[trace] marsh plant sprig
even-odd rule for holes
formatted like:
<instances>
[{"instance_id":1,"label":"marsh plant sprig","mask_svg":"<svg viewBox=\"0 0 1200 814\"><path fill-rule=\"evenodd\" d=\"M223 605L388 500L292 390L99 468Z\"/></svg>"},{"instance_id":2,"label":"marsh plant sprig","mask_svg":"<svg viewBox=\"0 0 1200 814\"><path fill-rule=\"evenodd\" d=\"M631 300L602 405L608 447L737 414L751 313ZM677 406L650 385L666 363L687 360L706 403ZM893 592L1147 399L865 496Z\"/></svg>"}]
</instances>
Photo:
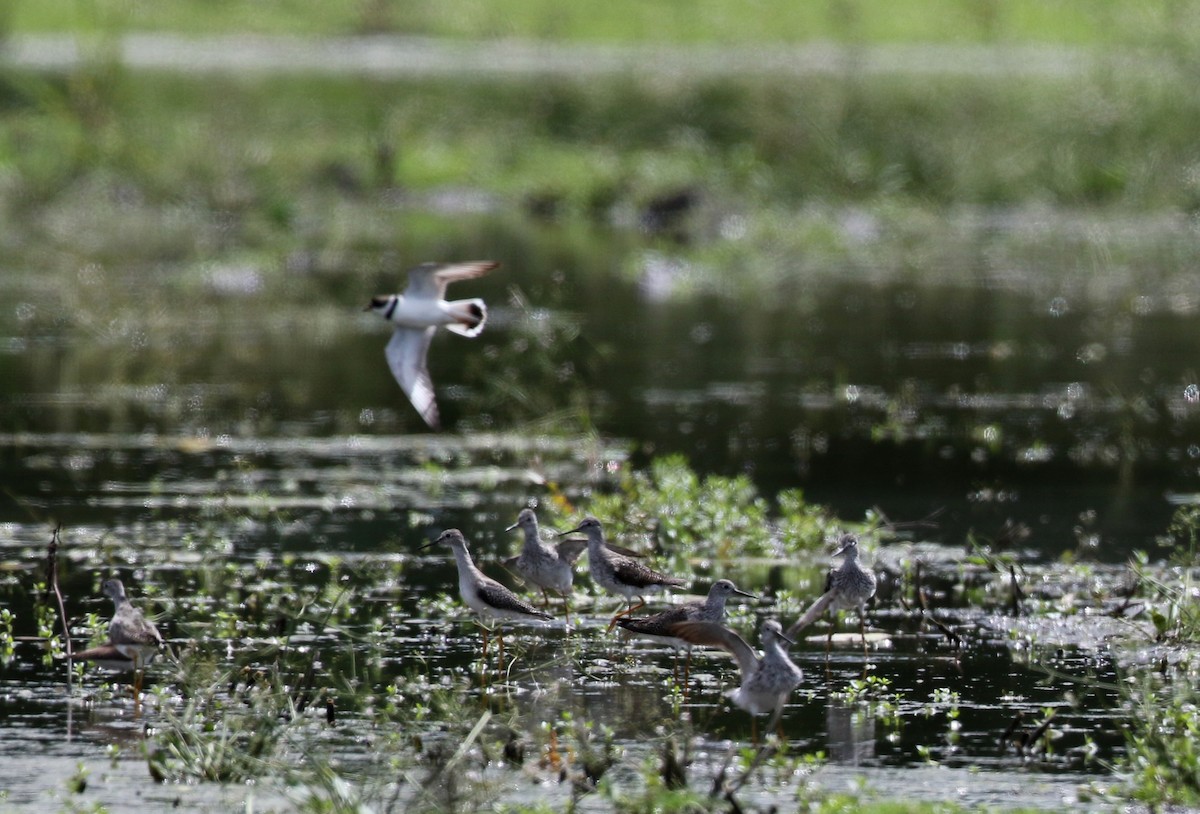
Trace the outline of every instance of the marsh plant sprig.
<instances>
[{"instance_id":1,"label":"marsh plant sprig","mask_svg":"<svg viewBox=\"0 0 1200 814\"><path fill-rule=\"evenodd\" d=\"M275 757L281 741L289 731L307 725L299 715L290 690L282 681L278 671L268 670L246 673L236 668L220 669L203 654L192 654L181 662L181 674L188 676L186 700L181 708L176 708L163 689L159 687L158 722L145 751L150 774L159 781L185 781L240 782L271 773L287 774L288 765Z\"/></svg>"},{"instance_id":2,"label":"marsh plant sprig","mask_svg":"<svg viewBox=\"0 0 1200 814\"><path fill-rule=\"evenodd\" d=\"M682 455L670 455L654 459L647 471L635 470L625 473L617 493L596 495L586 511L605 520L614 540L623 536L648 538L656 548L671 556L674 568L695 557L725 561L740 557L782 557L818 548L834 529L835 519L826 509L806 502L801 491L787 490L778 494L779 517L773 517L770 503L747 476L728 477L717 475L699 476Z\"/></svg>"},{"instance_id":3,"label":"marsh plant sprig","mask_svg":"<svg viewBox=\"0 0 1200 814\"><path fill-rule=\"evenodd\" d=\"M15 616L9 608L0 608L0 666L7 667L15 653L15 639L13 631Z\"/></svg>"}]
</instances>

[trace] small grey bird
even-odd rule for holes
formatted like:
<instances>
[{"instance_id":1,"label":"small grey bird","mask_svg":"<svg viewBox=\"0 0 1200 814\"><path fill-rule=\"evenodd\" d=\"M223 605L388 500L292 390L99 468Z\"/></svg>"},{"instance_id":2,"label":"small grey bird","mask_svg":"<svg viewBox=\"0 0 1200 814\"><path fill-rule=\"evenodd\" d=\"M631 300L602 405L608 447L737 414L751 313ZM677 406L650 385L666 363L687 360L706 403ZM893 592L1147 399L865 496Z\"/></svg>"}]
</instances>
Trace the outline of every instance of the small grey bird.
<instances>
[{"instance_id":1,"label":"small grey bird","mask_svg":"<svg viewBox=\"0 0 1200 814\"><path fill-rule=\"evenodd\" d=\"M724 622L725 606L729 597L736 595L753 598L753 594L740 590L730 579L720 579L712 584L706 599L674 606L652 616L643 618L620 618L617 625L635 636L668 645L677 651L682 649L687 651L684 679L686 684L690 671L691 643L671 633L670 628L679 622L690 621Z\"/></svg>"},{"instance_id":2,"label":"small grey bird","mask_svg":"<svg viewBox=\"0 0 1200 814\"><path fill-rule=\"evenodd\" d=\"M573 585L574 565L587 546L587 541L575 538L564 540L554 546L541 540L536 515L532 509L524 508L519 513L516 522L505 530L512 531L519 528L523 531L524 539L521 554L504 560L504 566L538 587L542 593L545 607L548 603L546 591L552 591L564 597L568 603L567 612L569 617L569 598Z\"/></svg>"},{"instance_id":3,"label":"small grey bird","mask_svg":"<svg viewBox=\"0 0 1200 814\"><path fill-rule=\"evenodd\" d=\"M449 264L425 263L410 270L408 285L403 294L375 296L364 310L374 311L394 325L394 333L384 352L392 373L417 411L432 429L440 428L440 418L427 365L427 352L438 325L466 337L478 336L485 324L487 313L484 301L478 298L447 301L444 296L449 283L481 277L500 265L492 260Z\"/></svg>"},{"instance_id":4,"label":"small grey bird","mask_svg":"<svg viewBox=\"0 0 1200 814\"><path fill-rule=\"evenodd\" d=\"M473 610L479 618L483 637L483 653L486 658L490 633L495 632L499 644L501 664L504 657L502 629L499 623L503 620L544 621L554 619L549 614L543 613L515 595L506 587L482 573L472 561L466 539L458 529L446 529L433 543L423 546L421 550L440 544L450 546L456 558L460 594L465 604ZM487 625L488 620L495 620L491 626Z\"/></svg>"},{"instance_id":5,"label":"small grey bird","mask_svg":"<svg viewBox=\"0 0 1200 814\"><path fill-rule=\"evenodd\" d=\"M716 646L729 652L738 663L741 675L741 685L726 694L734 704L755 716L769 712L774 713L767 727L768 731L778 723L788 696L802 681L802 671L791 660L783 645L794 643L784 633L778 621L769 618L761 627L760 636L763 652L761 658L740 635L719 623L706 621L692 621L677 623L670 628L672 634L693 644ZM757 742L757 731L753 737Z\"/></svg>"},{"instance_id":6,"label":"small grey bird","mask_svg":"<svg viewBox=\"0 0 1200 814\"><path fill-rule=\"evenodd\" d=\"M787 631L788 637L794 639L798 633L818 618L828 609L834 610L856 608L858 613L864 653L866 649L865 628L866 604L876 593L877 581L874 573L862 567L858 561L859 550L857 536L845 532L839 539L839 547L832 556L844 556L842 566L828 572L823 593ZM826 649L832 641L833 628L831 628Z\"/></svg>"},{"instance_id":7,"label":"small grey bird","mask_svg":"<svg viewBox=\"0 0 1200 814\"><path fill-rule=\"evenodd\" d=\"M134 607L128 598L121 580L112 577L102 584L102 592L114 601L114 614L108 626L108 643L74 654L73 658L93 661L106 669L135 671L134 693L140 692L144 669L163 646L163 640L155 625L146 619L141 610Z\"/></svg>"},{"instance_id":8,"label":"small grey bird","mask_svg":"<svg viewBox=\"0 0 1200 814\"><path fill-rule=\"evenodd\" d=\"M564 533L584 532L588 539L588 552L590 573L594 582L609 592L625 597L630 604L626 609L613 617L608 627L610 632L619 619L645 606L645 594L673 587L681 587L687 584L686 580L666 575L652 569L637 560L606 545L601 524L595 517L586 517L576 528ZM638 604L632 604L633 597L638 598Z\"/></svg>"}]
</instances>

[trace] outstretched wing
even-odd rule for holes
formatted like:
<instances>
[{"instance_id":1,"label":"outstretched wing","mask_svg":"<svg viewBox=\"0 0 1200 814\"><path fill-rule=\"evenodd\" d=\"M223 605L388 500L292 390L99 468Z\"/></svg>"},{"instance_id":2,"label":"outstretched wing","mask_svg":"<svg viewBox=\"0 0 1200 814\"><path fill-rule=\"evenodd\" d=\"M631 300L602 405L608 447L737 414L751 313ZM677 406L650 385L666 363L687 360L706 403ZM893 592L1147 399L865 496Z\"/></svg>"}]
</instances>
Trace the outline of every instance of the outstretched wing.
<instances>
[{"instance_id":1,"label":"outstretched wing","mask_svg":"<svg viewBox=\"0 0 1200 814\"><path fill-rule=\"evenodd\" d=\"M748 676L757 669L758 658L753 649L742 637L732 630L716 622L702 621L686 621L672 625L669 629L671 634L690 643L718 647L727 651L735 658L744 677Z\"/></svg>"},{"instance_id":2,"label":"outstretched wing","mask_svg":"<svg viewBox=\"0 0 1200 814\"><path fill-rule=\"evenodd\" d=\"M556 547L558 554L560 560L573 564L576 562L583 552L587 550L587 542L586 538L568 538L568 539L558 543Z\"/></svg>"},{"instance_id":3,"label":"outstretched wing","mask_svg":"<svg viewBox=\"0 0 1200 814\"><path fill-rule=\"evenodd\" d=\"M789 638L795 638L798 633L811 624L824 613L836 597L836 591L828 590L813 602L800 619L788 628L785 635Z\"/></svg>"},{"instance_id":4,"label":"outstretched wing","mask_svg":"<svg viewBox=\"0 0 1200 814\"><path fill-rule=\"evenodd\" d=\"M426 361L428 349L436 328L431 326L426 328L415 328L397 327L385 350L386 357L392 373L414 407L432 429L440 429L440 418Z\"/></svg>"},{"instance_id":5,"label":"outstretched wing","mask_svg":"<svg viewBox=\"0 0 1200 814\"><path fill-rule=\"evenodd\" d=\"M404 296L443 299L448 284L462 280L472 279L480 277L497 267L499 263L492 261L474 261L470 262L445 264L433 263L426 263L409 270L409 283Z\"/></svg>"}]
</instances>

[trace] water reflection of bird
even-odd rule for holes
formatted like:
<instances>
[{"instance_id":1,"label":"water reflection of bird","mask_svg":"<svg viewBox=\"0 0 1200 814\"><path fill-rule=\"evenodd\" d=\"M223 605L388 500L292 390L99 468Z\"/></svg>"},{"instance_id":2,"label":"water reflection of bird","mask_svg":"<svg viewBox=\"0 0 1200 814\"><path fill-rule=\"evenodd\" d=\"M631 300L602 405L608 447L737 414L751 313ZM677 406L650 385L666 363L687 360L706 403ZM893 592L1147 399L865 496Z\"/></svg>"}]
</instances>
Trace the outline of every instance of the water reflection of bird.
<instances>
[{"instance_id":1,"label":"water reflection of bird","mask_svg":"<svg viewBox=\"0 0 1200 814\"><path fill-rule=\"evenodd\" d=\"M483 261L449 264L426 263L410 270L408 285L403 294L375 296L365 310L377 312L395 326L394 334L384 350L391 371L415 408L430 427L439 429L440 419L426 360L432 338L439 325L468 338L481 333L486 321L486 306L481 298L446 301L445 294L448 283L480 277L498 266L496 262Z\"/></svg>"},{"instance_id":2,"label":"water reflection of bird","mask_svg":"<svg viewBox=\"0 0 1200 814\"><path fill-rule=\"evenodd\" d=\"M618 626L639 637L664 644L678 650L684 648L687 652L684 680L686 684L690 669L691 643L671 633L670 628L677 623L688 621L722 622L725 617L725 606L729 597L736 595L753 598L753 594L740 589L729 579L720 579L711 586L706 599L675 606L649 617L641 618L622 618L617 621Z\"/></svg>"},{"instance_id":3,"label":"water reflection of bird","mask_svg":"<svg viewBox=\"0 0 1200 814\"><path fill-rule=\"evenodd\" d=\"M567 612L569 618L569 598L573 584L573 566L588 545L586 540L568 539L552 545L541 540L537 518L532 509L524 508L519 513L516 522L505 530L510 531L519 528L523 531L524 539L521 553L504 561L503 565L538 587L543 594L544 606L549 603L545 591L550 590L564 597L568 603Z\"/></svg>"},{"instance_id":4,"label":"water reflection of bird","mask_svg":"<svg viewBox=\"0 0 1200 814\"><path fill-rule=\"evenodd\" d=\"M501 620L545 621L554 618L538 610L514 594L506 587L482 573L474 564L470 555L466 539L458 529L449 529L442 532L435 542L422 547L422 551L438 544L448 545L455 554L459 581L459 591L463 601L479 616L483 639L483 652L486 657L490 633L495 632L500 647L500 660L503 664L504 654ZM495 624L488 626L488 620L495 620Z\"/></svg>"},{"instance_id":5,"label":"water reflection of bird","mask_svg":"<svg viewBox=\"0 0 1200 814\"><path fill-rule=\"evenodd\" d=\"M755 716L769 712L774 712L767 726L768 732L778 723L788 696L802 681L802 671L791 660L783 645L794 643L784 633L778 621L769 618L762 625L759 635L763 650L761 658L740 635L719 623L690 621L678 623L671 627L672 634L690 643L720 647L730 653L738 663L741 674L741 685L727 693L733 703ZM756 729L753 740L757 741Z\"/></svg>"},{"instance_id":6,"label":"water reflection of bird","mask_svg":"<svg viewBox=\"0 0 1200 814\"><path fill-rule=\"evenodd\" d=\"M793 638L828 609L857 608L864 651L866 651L865 624L866 604L875 594L877 582L875 574L858 564L859 549L857 537L847 533L839 538L839 547L832 556L844 556L842 565L828 573L823 593L787 631L788 638ZM827 642L827 649L832 639L833 628L831 628Z\"/></svg>"},{"instance_id":7,"label":"water reflection of bird","mask_svg":"<svg viewBox=\"0 0 1200 814\"><path fill-rule=\"evenodd\" d=\"M73 658L91 661L107 669L121 671L130 670L134 672L134 695L140 693L144 669L163 646L163 640L155 625L146 619L141 610L134 607L128 598L121 580L113 578L105 581L102 586L103 593L114 601L114 614L108 627L108 641L102 645L74 654Z\"/></svg>"},{"instance_id":8,"label":"water reflection of bird","mask_svg":"<svg viewBox=\"0 0 1200 814\"><path fill-rule=\"evenodd\" d=\"M687 584L686 580L666 575L652 569L628 555L621 553L606 545L601 524L595 517L587 517L574 529L565 533L584 532L588 539L589 570L594 582L610 592L625 597L630 604L627 608L614 616L607 627L610 632L620 619L645 605L645 594L671 587L681 587ZM631 603L635 597L639 600L636 605Z\"/></svg>"}]
</instances>

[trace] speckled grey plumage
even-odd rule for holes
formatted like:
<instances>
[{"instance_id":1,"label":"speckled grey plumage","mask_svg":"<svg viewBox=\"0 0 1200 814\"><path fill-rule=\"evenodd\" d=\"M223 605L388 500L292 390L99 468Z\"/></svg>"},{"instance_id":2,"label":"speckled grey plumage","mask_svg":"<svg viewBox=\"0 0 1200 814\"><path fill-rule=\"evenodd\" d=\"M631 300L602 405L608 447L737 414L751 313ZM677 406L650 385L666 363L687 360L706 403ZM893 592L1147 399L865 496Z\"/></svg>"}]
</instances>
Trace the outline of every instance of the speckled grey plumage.
<instances>
[{"instance_id":1,"label":"speckled grey plumage","mask_svg":"<svg viewBox=\"0 0 1200 814\"><path fill-rule=\"evenodd\" d=\"M163 644L161 636L154 624L148 621L140 610L133 606L127 596L122 581L114 578L105 581L102 586L103 593L114 601L114 614L108 628L109 643L133 662L135 668L139 668L149 661Z\"/></svg>"},{"instance_id":2,"label":"speckled grey plumage","mask_svg":"<svg viewBox=\"0 0 1200 814\"><path fill-rule=\"evenodd\" d=\"M792 643L777 620L769 619L762 624L760 635L763 651L760 657L738 633L718 623L693 621L678 623L671 628L673 634L690 643L720 647L730 653L738 663L741 675L740 686L726 693L734 704L754 715L774 712L769 728L776 723L791 691L802 682L802 670L790 660L784 645Z\"/></svg>"},{"instance_id":3,"label":"speckled grey plumage","mask_svg":"<svg viewBox=\"0 0 1200 814\"><path fill-rule=\"evenodd\" d=\"M832 556L844 556L842 565L828 573L824 592L787 631L788 638L793 638L826 611L851 608L857 608L861 624L865 625L865 605L875 594L877 583L875 574L858 563L858 539L853 534L843 534L839 540L839 547Z\"/></svg>"},{"instance_id":4,"label":"speckled grey plumage","mask_svg":"<svg viewBox=\"0 0 1200 814\"><path fill-rule=\"evenodd\" d=\"M526 508L520 511L516 522L505 530L510 531L519 528L523 531L523 546L520 554L504 561L505 566L544 591L549 590L563 596L569 595L573 586L574 565L587 546L586 540L570 539L553 544L541 540L537 518L532 509Z\"/></svg>"},{"instance_id":5,"label":"speckled grey plumage","mask_svg":"<svg viewBox=\"0 0 1200 814\"><path fill-rule=\"evenodd\" d=\"M594 582L608 591L631 600L649 593L671 587L681 587L687 585L687 580L669 576L650 568L638 560L615 551L606 545L601 524L595 517L588 517L572 531L585 533L588 540L589 569Z\"/></svg>"},{"instance_id":6,"label":"speckled grey plumage","mask_svg":"<svg viewBox=\"0 0 1200 814\"><path fill-rule=\"evenodd\" d=\"M454 553L457 565L460 597L485 622L489 619L511 619L531 621L549 620L553 617L538 610L501 584L482 573L472 561L466 539L458 529L449 529L442 532L435 543L449 546Z\"/></svg>"},{"instance_id":7,"label":"speckled grey plumage","mask_svg":"<svg viewBox=\"0 0 1200 814\"><path fill-rule=\"evenodd\" d=\"M729 596L738 595L753 598L752 594L738 589L731 580L722 579L713 583L705 599L674 606L652 616L641 618L623 618L618 620L617 625L634 635L680 649L689 647L690 643L670 633L670 628L677 623L688 621L722 622L725 617L725 605Z\"/></svg>"}]
</instances>

